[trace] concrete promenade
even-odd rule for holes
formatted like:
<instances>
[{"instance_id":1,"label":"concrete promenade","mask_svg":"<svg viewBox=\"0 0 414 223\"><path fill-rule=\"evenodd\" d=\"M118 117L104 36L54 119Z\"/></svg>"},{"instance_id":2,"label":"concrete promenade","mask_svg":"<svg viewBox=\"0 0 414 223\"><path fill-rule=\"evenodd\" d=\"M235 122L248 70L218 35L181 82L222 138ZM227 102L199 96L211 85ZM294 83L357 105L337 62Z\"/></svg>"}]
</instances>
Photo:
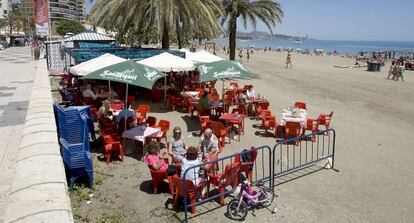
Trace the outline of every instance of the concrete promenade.
<instances>
[{"instance_id":1,"label":"concrete promenade","mask_svg":"<svg viewBox=\"0 0 414 223\"><path fill-rule=\"evenodd\" d=\"M33 61L30 52L30 48L10 48L0 52L0 144L0 222L73 222L72 212L68 195L64 169L57 142L49 80L47 73L45 60Z\"/></svg>"}]
</instances>

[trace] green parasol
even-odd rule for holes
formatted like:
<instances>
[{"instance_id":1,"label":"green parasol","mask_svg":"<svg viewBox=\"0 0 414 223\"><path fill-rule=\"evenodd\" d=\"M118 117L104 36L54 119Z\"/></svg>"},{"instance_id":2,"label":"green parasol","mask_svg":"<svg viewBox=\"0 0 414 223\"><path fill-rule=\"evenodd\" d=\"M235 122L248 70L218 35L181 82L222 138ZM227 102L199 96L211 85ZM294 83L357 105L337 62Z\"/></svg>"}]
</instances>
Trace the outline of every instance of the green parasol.
<instances>
[{"instance_id":1,"label":"green parasol","mask_svg":"<svg viewBox=\"0 0 414 223\"><path fill-rule=\"evenodd\" d=\"M115 64L102 68L90 73L80 79L87 79L104 80L125 83L126 85L125 110L128 106L127 104L128 92L128 86L133 85L143 87L148 89L152 89L154 83L160 78L166 76L165 74L156 70L141 64L139 64L131 60L128 60L123 62ZM124 132L126 129L126 119L125 117ZM125 139L124 141L124 149L125 147Z\"/></svg>"},{"instance_id":2,"label":"green parasol","mask_svg":"<svg viewBox=\"0 0 414 223\"><path fill-rule=\"evenodd\" d=\"M248 71L245 67L241 61L235 61L221 60L223 61L218 61L210 63L197 63L196 66L199 70L200 74L200 82L203 82L217 80L235 79L242 78L249 78L254 75Z\"/></svg>"},{"instance_id":3,"label":"green parasol","mask_svg":"<svg viewBox=\"0 0 414 223\"><path fill-rule=\"evenodd\" d=\"M152 89L154 83L160 78L166 76L165 74L154 69L141 64L139 64L131 60L128 60L123 62L108 66L90 73L80 79L91 79L112 81L143 87L148 89Z\"/></svg>"}]
</instances>

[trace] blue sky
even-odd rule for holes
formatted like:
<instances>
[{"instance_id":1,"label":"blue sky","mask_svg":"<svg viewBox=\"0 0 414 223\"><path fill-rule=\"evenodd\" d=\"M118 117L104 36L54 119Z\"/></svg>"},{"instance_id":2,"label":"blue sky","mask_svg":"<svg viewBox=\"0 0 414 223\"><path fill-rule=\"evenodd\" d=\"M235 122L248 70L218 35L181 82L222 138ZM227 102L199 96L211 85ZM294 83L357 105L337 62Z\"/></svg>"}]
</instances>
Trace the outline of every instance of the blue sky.
<instances>
[{"instance_id":1,"label":"blue sky","mask_svg":"<svg viewBox=\"0 0 414 223\"><path fill-rule=\"evenodd\" d=\"M310 38L325 40L360 40L399 41L414 41L414 31L413 27L414 17L414 0L278 0L284 12L284 17L282 23L273 28L273 33L278 33L301 36L309 35ZM268 29L262 23L258 23L256 30L265 31ZM253 27L249 27L245 30L239 22L239 31L253 31ZM86 0L87 4L87 12L90 8L89 0Z\"/></svg>"}]
</instances>

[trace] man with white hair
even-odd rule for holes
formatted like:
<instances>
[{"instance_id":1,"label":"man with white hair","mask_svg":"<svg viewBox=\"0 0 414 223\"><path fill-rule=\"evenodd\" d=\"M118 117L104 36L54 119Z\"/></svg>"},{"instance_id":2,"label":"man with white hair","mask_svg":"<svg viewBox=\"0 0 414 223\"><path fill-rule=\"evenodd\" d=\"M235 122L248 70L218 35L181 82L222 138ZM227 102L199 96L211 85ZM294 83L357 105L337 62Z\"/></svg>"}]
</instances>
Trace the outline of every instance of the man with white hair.
<instances>
[{"instance_id":1,"label":"man with white hair","mask_svg":"<svg viewBox=\"0 0 414 223\"><path fill-rule=\"evenodd\" d=\"M202 154L203 159L207 159L211 156L213 155L217 155L217 154L219 150L219 145L218 138L213 134L212 129L208 128L204 131L204 133L200 138L198 149Z\"/></svg>"},{"instance_id":2,"label":"man with white hair","mask_svg":"<svg viewBox=\"0 0 414 223\"><path fill-rule=\"evenodd\" d=\"M92 88L90 84L88 84L87 83L86 88L82 93L83 97L90 97L94 99L92 100L96 100L97 99L97 95L92 91Z\"/></svg>"}]
</instances>

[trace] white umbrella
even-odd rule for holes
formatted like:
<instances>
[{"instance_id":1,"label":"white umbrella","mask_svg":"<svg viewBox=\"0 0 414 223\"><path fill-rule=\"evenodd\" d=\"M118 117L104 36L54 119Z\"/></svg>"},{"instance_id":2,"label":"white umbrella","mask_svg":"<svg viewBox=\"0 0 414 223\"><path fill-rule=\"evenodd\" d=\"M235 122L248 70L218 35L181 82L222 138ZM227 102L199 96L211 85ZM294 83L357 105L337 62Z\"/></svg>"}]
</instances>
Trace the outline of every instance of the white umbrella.
<instances>
[{"instance_id":1,"label":"white umbrella","mask_svg":"<svg viewBox=\"0 0 414 223\"><path fill-rule=\"evenodd\" d=\"M83 62L77 65L70 68L70 72L75 75L81 76L85 76L104 67L105 67L119 63L126 61L126 59L107 53L93 59ZM109 81L108 80L110 100L112 100L111 82Z\"/></svg>"},{"instance_id":2,"label":"white umbrella","mask_svg":"<svg viewBox=\"0 0 414 223\"><path fill-rule=\"evenodd\" d=\"M137 63L139 63L158 70L164 72L169 72L173 71L177 72L182 71L192 71L196 68L192 62L183 58L165 52L155 56L138 61ZM166 94L167 88L166 84L167 80L165 77L164 82L164 106L166 106Z\"/></svg>"},{"instance_id":3,"label":"white umbrella","mask_svg":"<svg viewBox=\"0 0 414 223\"><path fill-rule=\"evenodd\" d=\"M161 53L161 54L148 58L136 62L158 70L164 72L177 71L191 71L195 69L195 67L193 63L192 62L180 57L173 55L169 53Z\"/></svg>"},{"instance_id":4,"label":"white umbrella","mask_svg":"<svg viewBox=\"0 0 414 223\"><path fill-rule=\"evenodd\" d=\"M186 52L186 59L197 63L209 63L223 60L222 58L215 55L209 52L203 50L194 53L188 52Z\"/></svg>"},{"instance_id":5,"label":"white umbrella","mask_svg":"<svg viewBox=\"0 0 414 223\"><path fill-rule=\"evenodd\" d=\"M70 68L70 72L75 75L82 76L84 76L95 71L104 67L126 61L126 59L107 53L105 54L90 60L84 62Z\"/></svg>"}]
</instances>

